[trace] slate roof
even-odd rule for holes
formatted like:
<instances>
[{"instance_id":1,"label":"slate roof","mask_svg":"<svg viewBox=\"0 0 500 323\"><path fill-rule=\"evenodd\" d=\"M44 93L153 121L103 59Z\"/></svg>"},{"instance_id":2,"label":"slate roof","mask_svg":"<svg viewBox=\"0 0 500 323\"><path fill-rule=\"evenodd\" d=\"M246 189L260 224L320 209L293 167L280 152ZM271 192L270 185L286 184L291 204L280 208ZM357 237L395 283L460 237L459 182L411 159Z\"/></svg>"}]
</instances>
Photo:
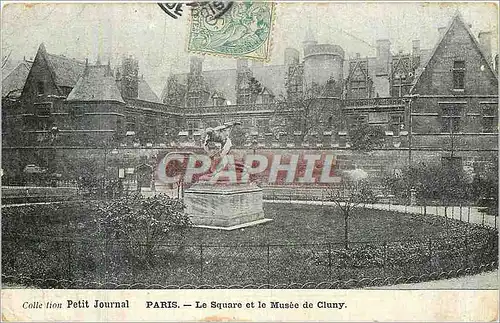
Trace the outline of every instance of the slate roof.
<instances>
[{"instance_id":1,"label":"slate roof","mask_svg":"<svg viewBox=\"0 0 500 323\"><path fill-rule=\"evenodd\" d=\"M66 101L113 101L125 103L116 84L116 82L112 72L108 65L96 65L94 66L86 66L82 76L80 78L75 86L68 96Z\"/></svg>"},{"instance_id":2,"label":"slate roof","mask_svg":"<svg viewBox=\"0 0 500 323\"><path fill-rule=\"evenodd\" d=\"M65 57L65 56L46 53L46 58L50 66L55 74L55 81L58 86L74 87L85 68L85 63L77 60Z\"/></svg>"},{"instance_id":3,"label":"slate roof","mask_svg":"<svg viewBox=\"0 0 500 323\"><path fill-rule=\"evenodd\" d=\"M162 103L158 97L150 87L148 83L147 83L145 79L141 78L138 83L138 99L140 100L158 103Z\"/></svg>"},{"instance_id":4,"label":"slate roof","mask_svg":"<svg viewBox=\"0 0 500 323\"><path fill-rule=\"evenodd\" d=\"M207 70L202 72L202 76L211 94L217 92L232 104L236 104L236 78L237 76L236 69L223 69L219 70ZM285 92L286 65L269 65L267 66L251 66L250 68L253 73L253 77L263 85L271 93L275 95L284 94ZM180 74L174 74L179 84L187 84L187 79L188 73L184 73ZM162 93L166 93L166 89L164 89Z\"/></svg>"},{"instance_id":5,"label":"slate roof","mask_svg":"<svg viewBox=\"0 0 500 323\"><path fill-rule=\"evenodd\" d=\"M7 75L3 78L2 83L2 97L19 97L21 94L28 75L32 65L32 62L24 61L19 64Z\"/></svg>"}]
</instances>

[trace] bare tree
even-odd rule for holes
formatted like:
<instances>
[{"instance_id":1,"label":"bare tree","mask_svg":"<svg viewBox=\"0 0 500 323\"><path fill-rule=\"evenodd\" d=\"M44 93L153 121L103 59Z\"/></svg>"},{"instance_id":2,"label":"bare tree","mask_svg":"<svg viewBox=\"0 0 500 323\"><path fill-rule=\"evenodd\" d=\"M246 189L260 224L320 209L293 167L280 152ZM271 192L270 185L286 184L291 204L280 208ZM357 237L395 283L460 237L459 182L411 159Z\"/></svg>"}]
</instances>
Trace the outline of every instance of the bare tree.
<instances>
[{"instance_id":1,"label":"bare tree","mask_svg":"<svg viewBox=\"0 0 500 323\"><path fill-rule=\"evenodd\" d=\"M323 98L329 97L330 82L322 86L315 84L305 89L301 96L281 96L276 99L274 113L271 120L272 128L273 132L279 137L279 133L300 132L299 138L302 140L313 131L318 129L318 126L326 119L325 112L329 110L325 108Z\"/></svg>"},{"instance_id":2,"label":"bare tree","mask_svg":"<svg viewBox=\"0 0 500 323\"><path fill-rule=\"evenodd\" d=\"M328 194L329 199L334 202L341 212L344 220L344 243L346 250L348 247L349 219L357 208L364 203L370 203L374 202L374 194L369 183L366 179L367 175L364 171L357 169L345 173L340 183L330 188Z\"/></svg>"}]
</instances>

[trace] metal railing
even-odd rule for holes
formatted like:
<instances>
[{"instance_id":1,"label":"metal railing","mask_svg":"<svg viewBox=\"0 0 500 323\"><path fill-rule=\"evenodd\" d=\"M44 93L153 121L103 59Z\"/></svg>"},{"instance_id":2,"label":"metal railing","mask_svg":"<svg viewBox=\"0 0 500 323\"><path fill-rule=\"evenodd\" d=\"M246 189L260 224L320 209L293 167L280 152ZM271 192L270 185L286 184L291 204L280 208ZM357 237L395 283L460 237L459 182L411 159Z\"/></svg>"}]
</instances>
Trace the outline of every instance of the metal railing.
<instances>
[{"instance_id":1,"label":"metal railing","mask_svg":"<svg viewBox=\"0 0 500 323\"><path fill-rule=\"evenodd\" d=\"M404 106L404 102L403 98L370 98L366 99L351 99L343 100L343 106L346 107L351 107L374 106Z\"/></svg>"},{"instance_id":2,"label":"metal railing","mask_svg":"<svg viewBox=\"0 0 500 323\"><path fill-rule=\"evenodd\" d=\"M416 240L349 242L349 249L345 249L342 242L321 243L271 244L222 244L176 245L159 243L151 256L145 256L148 247L146 243L115 240L70 239L59 237L41 237L8 234L3 236L3 256L2 262L4 279L23 284L33 284L40 288L90 288L95 287L112 288L110 283L118 288L125 286L137 287L137 283L147 286L160 286L165 289L186 286L193 288L216 288L220 286L264 286L268 288L308 284L313 287L328 283L331 288L348 288L406 282L414 282L470 273L476 265L481 270L496 268L498 261L498 240L496 232L440 238Z\"/></svg>"}]
</instances>

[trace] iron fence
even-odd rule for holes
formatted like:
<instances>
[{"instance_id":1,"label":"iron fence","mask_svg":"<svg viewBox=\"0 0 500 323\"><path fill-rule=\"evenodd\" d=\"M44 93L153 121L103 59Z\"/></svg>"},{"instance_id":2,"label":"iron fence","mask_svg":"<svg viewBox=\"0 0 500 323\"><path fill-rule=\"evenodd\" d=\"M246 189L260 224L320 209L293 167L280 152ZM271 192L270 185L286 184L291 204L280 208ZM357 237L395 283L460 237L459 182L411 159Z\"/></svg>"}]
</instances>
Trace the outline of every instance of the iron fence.
<instances>
[{"instance_id":1,"label":"iron fence","mask_svg":"<svg viewBox=\"0 0 500 323\"><path fill-rule=\"evenodd\" d=\"M194 245L157 243L153 252L146 243L115 240L68 239L63 237L4 234L2 241L2 268L4 281L40 288L156 288L251 288L292 288L353 288L430 280L463 275L498 268L498 232L493 230L474 234L440 238L415 240L349 242L349 249L344 248L344 243L286 244L244 244L216 245L204 244Z\"/></svg>"},{"instance_id":2,"label":"iron fence","mask_svg":"<svg viewBox=\"0 0 500 323\"><path fill-rule=\"evenodd\" d=\"M358 207L363 208L392 211L423 216L438 216L446 218L444 219L457 220L474 225L498 229L499 225L498 216L487 214L479 207L468 205L456 205L452 206L444 205L416 205L394 204L390 198L383 197L378 198L386 203L361 203ZM268 202L306 204L334 205L331 199L331 189L319 188L304 188L292 186L293 187L280 186L282 187L264 187L264 199Z\"/></svg>"}]
</instances>

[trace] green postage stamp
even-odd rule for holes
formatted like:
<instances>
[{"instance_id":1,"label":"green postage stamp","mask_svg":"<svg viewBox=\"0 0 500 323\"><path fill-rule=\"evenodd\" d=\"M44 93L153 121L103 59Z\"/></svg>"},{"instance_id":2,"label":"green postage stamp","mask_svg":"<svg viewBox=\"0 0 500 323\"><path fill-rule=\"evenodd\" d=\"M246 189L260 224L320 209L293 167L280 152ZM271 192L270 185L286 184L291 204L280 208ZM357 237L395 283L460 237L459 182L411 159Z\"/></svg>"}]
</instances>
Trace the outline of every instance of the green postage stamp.
<instances>
[{"instance_id":1,"label":"green postage stamp","mask_svg":"<svg viewBox=\"0 0 500 323\"><path fill-rule=\"evenodd\" d=\"M274 4L271 2L234 2L230 9L222 15L216 15L214 11L210 12L206 6L202 6L194 7L191 12L191 22L188 43L188 51L198 53L205 53L235 57L243 57L264 60L269 59L271 35L274 12Z\"/></svg>"}]
</instances>

